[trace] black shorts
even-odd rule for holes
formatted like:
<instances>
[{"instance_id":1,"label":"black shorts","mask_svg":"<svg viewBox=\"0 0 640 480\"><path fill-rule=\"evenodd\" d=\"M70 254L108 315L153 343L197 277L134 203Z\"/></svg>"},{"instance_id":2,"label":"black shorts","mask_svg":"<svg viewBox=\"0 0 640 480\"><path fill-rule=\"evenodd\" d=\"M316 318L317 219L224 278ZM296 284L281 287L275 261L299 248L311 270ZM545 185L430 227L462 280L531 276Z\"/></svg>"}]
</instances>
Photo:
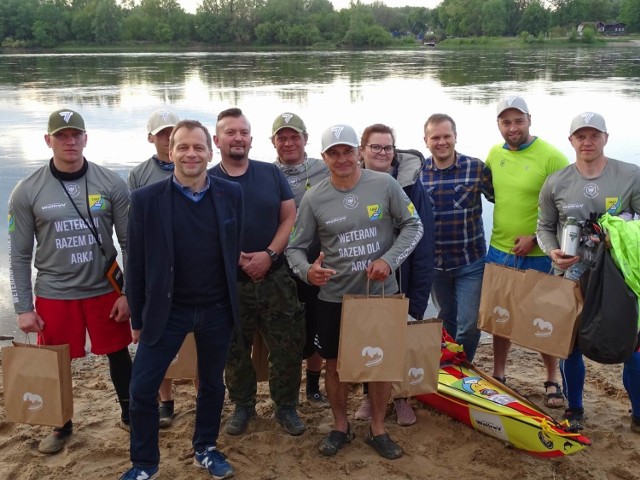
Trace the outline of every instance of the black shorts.
<instances>
[{"instance_id":1,"label":"black shorts","mask_svg":"<svg viewBox=\"0 0 640 480\"><path fill-rule=\"evenodd\" d=\"M336 359L338 355L338 350L340 330L342 307L342 303L327 302L318 299L316 311L318 320L317 325L317 334L316 349L321 356L326 359Z\"/></svg>"}]
</instances>

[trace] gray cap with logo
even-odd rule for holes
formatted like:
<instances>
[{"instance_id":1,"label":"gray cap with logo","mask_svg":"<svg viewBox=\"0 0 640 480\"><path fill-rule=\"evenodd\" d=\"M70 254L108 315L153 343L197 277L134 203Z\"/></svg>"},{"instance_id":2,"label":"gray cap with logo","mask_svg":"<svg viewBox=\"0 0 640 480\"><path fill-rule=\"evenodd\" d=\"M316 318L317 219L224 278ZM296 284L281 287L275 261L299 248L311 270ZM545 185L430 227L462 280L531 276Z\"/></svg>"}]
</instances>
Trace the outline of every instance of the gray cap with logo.
<instances>
[{"instance_id":1,"label":"gray cap with logo","mask_svg":"<svg viewBox=\"0 0 640 480\"><path fill-rule=\"evenodd\" d=\"M572 120L570 128L570 135L572 135L578 130L582 128L593 128L607 134L606 124L604 118L600 114L592 112L585 112L578 115Z\"/></svg>"},{"instance_id":2,"label":"gray cap with logo","mask_svg":"<svg viewBox=\"0 0 640 480\"><path fill-rule=\"evenodd\" d=\"M302 119L297 115L293 113L286 112L277 116L273 123L272 128L272 137L280 130L286 128L290 128L294 130L299 133L307 133L306 127Z\"/></svg>"},{"instance_id":3,"label":"gray cap with logo","mask_svg":"<svg viewBox=\"0 0 640 480\"><path fill-rule=\"evenodd\" d=\"M160 109L153 112L149 118L147 125L147 130L149 135L155 135L162 130L166 128L173 128L179 121L179 117L175 113L170 110L166 109Z\"/></svg>"},{"instance_id":4,"label":"gray cap with logo","mask_svg":"<svg viewBox=\"0 0 640 480\"><path fill-rule=\"evenodd\" d=\"M70 128L86 132L84 120L80 114L70 109L61 109L52 113L49 117L47 129L47 134L52 135L63 129Z\"/></svg>"},{"instance_id":5,"label":"gray cap with logo","mask_svg":"<svg viewBox=\"0 0 640 480\"><path fill-rule=\"evenodd\" d=\"M354 147L359 147L359 138L355 131L351 126L340 124L328 128L322 133L321 148L321 153L323 153L330 148L336 145L348 145Z\"/></svg>"},{"instance_id":6,"label":"gray cap with logo","mask_svg":"<svg viewBox=\"0 0 640 480\"><path fill-rule=\"evenodd\" d=\"M497 114L498 118L505 110L511 109L515 109L521 111L522 113L529 114L529 110L527 105L525 101L522 97L518 96L507 96L498 103L497 110Z\"/></svg>"}]
</instances>

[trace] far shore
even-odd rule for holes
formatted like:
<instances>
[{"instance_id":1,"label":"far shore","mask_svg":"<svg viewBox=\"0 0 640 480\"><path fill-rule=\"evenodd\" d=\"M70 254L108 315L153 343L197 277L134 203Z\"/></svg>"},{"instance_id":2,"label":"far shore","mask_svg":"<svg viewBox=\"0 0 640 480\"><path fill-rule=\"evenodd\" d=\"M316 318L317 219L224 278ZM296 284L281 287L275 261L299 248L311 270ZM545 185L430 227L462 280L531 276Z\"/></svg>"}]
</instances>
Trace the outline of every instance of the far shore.
<instances>
[{"instance_id":1,"label":"far shore","mask_svg":"<svg viewBox=\"0 0 640 480\"><path fill-rule=\"evenodd\" d=\"M527 41L520 37L475 37L453 38L442 41L427 41L423 43L415 43L399 42L386 47L378 47L350 48L332 44L321 44L308 47L292 47L281 45L260 46L256 45L215 45L200 43L185 43L177 42L165 44L160 44L148 42L123 42L111 45L85 44L65 44L50 48L34 47L22 48L0 47L0 54L94 54L125 53L166 53L175 52L210 53L236 51L263 52L278 52L282 51L297 52L332 51L352 50L356 51L367 50L406 50L437 49L494 48L505 49L539 47L552 48L572 48L581 47L592 48L615 47L640 47L640 35L633 34L619 37L597 37L593 43L585 43L579 39L571 41L566 37L557 37L540 40L535 39Z\"/></svg>"}]
</instances>

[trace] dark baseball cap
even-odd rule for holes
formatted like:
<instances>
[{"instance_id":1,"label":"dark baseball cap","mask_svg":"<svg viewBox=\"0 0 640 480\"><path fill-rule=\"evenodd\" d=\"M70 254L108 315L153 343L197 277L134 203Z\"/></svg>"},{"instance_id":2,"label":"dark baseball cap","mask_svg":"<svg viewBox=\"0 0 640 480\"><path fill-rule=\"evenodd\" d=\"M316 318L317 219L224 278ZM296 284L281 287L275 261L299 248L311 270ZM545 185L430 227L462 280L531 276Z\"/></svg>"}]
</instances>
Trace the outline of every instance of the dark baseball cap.
<instances>
[{"instance_id":1,"label":"dark baseball cap","mask_svg":"<svg viewBox=\"0 0 640 480\"><path fill-rule=\"evenodd\" d=\"M84 121L82 117L79 113L69 109L60 109L51 114L48 121L47 131L50 136L61 130L68 128L79 130L85 132L86 130Z\"/></svg>"}]
</instances>

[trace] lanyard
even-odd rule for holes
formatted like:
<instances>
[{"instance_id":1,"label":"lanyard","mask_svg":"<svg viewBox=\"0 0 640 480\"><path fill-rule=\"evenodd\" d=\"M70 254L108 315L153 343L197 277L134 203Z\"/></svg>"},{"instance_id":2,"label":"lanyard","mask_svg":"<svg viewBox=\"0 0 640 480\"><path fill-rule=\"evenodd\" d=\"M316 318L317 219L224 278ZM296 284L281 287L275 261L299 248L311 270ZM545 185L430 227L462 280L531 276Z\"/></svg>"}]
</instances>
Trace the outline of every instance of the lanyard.
<instances>
[{"instance_id":1,"label":"lanyard","mask_svg":"<svg viewBox=\"0 0 640 480\"><path fill-rule=\"evenodd\" d=\"M73 206L79 216L87 226L94 237L104 257L108 259L108 258L100 240L98 234L97 229L94 224L92 216L90 210L88 194L88 183L86 173L85 176L85 194L86 204L89 221L86 220L75 203L65 186L63 182L60 178L56 177Z\"/></svg>"}]
</instances>

